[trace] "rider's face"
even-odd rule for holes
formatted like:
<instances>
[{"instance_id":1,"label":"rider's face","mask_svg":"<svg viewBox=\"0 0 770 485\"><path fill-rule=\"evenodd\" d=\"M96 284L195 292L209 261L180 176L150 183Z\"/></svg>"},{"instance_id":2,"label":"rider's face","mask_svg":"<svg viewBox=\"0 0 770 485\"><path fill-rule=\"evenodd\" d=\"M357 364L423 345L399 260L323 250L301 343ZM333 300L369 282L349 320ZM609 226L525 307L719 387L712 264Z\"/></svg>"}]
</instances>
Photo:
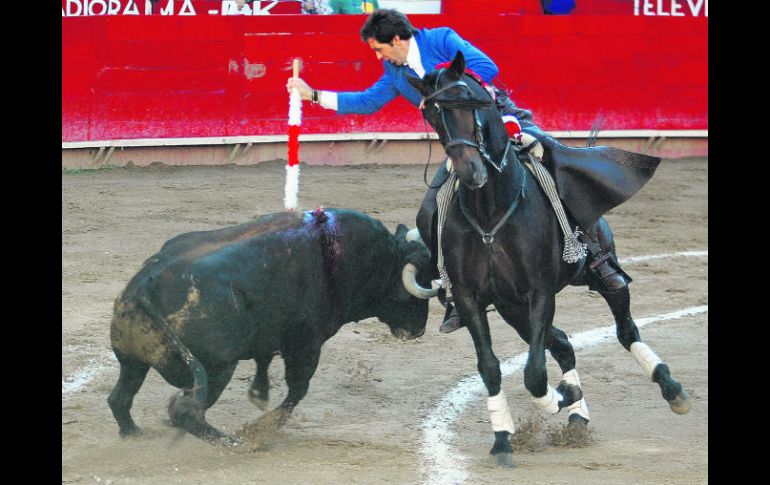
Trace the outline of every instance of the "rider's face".
<instances>
[{"instance_id":1,"label":"rider's face","mask_svg":"<svg viewBox=\"0 0 770 485\"><path fill-rule=\"evenodd\" d=\"M375 53L378 60L385 60L397 65L403 65L406 61L408 46L408 40L401 40L399 36L395 36L390 43L379 43L376 39L372 38L367 39L367 42L370 47Z\"/></svg>"}]
</instances>

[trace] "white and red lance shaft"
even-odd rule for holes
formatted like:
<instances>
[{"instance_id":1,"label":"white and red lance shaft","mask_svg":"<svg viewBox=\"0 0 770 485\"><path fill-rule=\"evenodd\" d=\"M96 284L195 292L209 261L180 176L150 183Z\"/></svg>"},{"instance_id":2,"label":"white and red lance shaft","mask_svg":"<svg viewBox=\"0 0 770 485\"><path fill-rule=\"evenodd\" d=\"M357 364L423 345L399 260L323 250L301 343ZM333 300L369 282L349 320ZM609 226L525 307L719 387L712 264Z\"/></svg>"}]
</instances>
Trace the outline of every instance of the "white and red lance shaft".
<instances>
[{"instance_id":1,"label":"white and red lance shaft","mask_svg":"<svg viewBox=\"0 0 770 485\"><path fill-rule=\"evenodd\" d=\"M287 210L291 211L295 209L297 205L297 198L299 183L299 142L298 138L300 132L302 112L302 101L299 89L295 88L291 90L289 103L288 140L288 154L287 159L285 189L284 204ZM300 59L294 59L293 64L293 77L297 79Z\"/></svg>"}]
</instances>

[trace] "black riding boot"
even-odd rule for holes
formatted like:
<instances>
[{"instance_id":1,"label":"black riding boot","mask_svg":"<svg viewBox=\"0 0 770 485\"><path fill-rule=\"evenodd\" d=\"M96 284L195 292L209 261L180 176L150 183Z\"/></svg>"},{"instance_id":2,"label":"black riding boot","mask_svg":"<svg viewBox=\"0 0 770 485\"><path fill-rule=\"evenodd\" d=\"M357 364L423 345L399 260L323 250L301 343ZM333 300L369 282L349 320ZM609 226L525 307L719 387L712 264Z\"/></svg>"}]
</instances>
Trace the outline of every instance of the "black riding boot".
<instances>
[{"instance_id":1,"label":"black riding boot","mask_svg":"<svg viewBox=\"0 0 770 485\"><path fill-rule=\"evenodd\" d=\"M611 291L623 288L627 285L625 274L618 266L616 266L609 253L595 257L592 254L588 261L589 269L606 291ZM628 277L628 283L632 280Z\"/></svg>"},{"instance_id":2,"label":"black riding boot","mask_svg":"<svg viewBox=\"0 0 770 485\"><path fill-rule=\"evenodd\" d=\"M622 288L632 281L631 277L626 274L612 255L609 247L603 247L604 240L601 237L597 240L591 240L587 241L587 248L588 252L586 261L589 271L593 278L589 278L589 289L596 291L602 290L611 291L617 290Z\"/></svg>"},{"instance_id":3,"label":"black riding boot","mask_svg":"<svg viewBox=\"0 0 770 485\"><path fill-rule=\"evenodd\" d=\"M439 329L440 333L450 333L458 329L463 326L460 318L459 314L454 306L449 302L445 313L444 320L441 325Z\"/></svg>"},{"instance_id":4,"label":"black riding boot","mask_svg":"<svg viewBox=\"0 0 770 485\"><path fill-rule=\"evenodd\" d=\"M459 314L454 306L451 302L451 296L448 296L445 288L440 288L438 294L440 303L445 306L446 309L442 324L439 329L440 333L450 333L456 330L462 326L461 320Z\"/></svg>"}]
</instances>

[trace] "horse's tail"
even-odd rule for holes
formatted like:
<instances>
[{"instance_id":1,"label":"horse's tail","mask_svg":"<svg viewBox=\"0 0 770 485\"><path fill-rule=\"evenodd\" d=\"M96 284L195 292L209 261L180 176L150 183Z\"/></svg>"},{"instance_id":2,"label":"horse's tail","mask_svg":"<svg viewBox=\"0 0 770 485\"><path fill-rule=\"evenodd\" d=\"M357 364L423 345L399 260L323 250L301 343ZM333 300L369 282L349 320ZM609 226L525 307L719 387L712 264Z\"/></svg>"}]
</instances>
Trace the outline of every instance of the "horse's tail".
<instances>
[{"instance_id":1,"label":"horse's tail","mask_svg":"<svg viewBox=\"0 0 770 485\"><path fill-rule=\"evenodd\" d=\"M588 138L586 143L586 147L594 147L600 131L603 125L605 120L603 115L600 110L589 132Z\"/></svg>"}]
</instances>

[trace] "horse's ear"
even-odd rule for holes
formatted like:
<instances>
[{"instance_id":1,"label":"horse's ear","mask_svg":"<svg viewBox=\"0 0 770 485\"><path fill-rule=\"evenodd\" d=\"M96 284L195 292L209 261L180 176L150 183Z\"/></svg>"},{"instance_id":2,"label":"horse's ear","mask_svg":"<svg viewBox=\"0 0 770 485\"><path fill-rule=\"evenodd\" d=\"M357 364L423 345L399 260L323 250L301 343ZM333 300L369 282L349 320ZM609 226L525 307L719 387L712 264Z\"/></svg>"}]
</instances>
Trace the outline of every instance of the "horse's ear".
<instances>
[{"instance_id":1,"label":"horse's ear","mask_svg":"<svg viewBox=\"0 0 770 485\"><path fill-rule=\"evenodd\" d=\"M424 97L426 94L426 92L423 81L418 77L413 76L406 74L405 76L408 82L420 92Z\"/></svg>"},{"instance_id":2,"label":"horse's ear","mask_svg":"<svg viewBox=\"0 0 770 485\"><path fill-rule=\"evenodd\" d=\"M454 75L458 80L462 75L465 69L465 61L464 56L459 49L456 55L448 69L448 71Z\"/></svg>"}]
</instances>

